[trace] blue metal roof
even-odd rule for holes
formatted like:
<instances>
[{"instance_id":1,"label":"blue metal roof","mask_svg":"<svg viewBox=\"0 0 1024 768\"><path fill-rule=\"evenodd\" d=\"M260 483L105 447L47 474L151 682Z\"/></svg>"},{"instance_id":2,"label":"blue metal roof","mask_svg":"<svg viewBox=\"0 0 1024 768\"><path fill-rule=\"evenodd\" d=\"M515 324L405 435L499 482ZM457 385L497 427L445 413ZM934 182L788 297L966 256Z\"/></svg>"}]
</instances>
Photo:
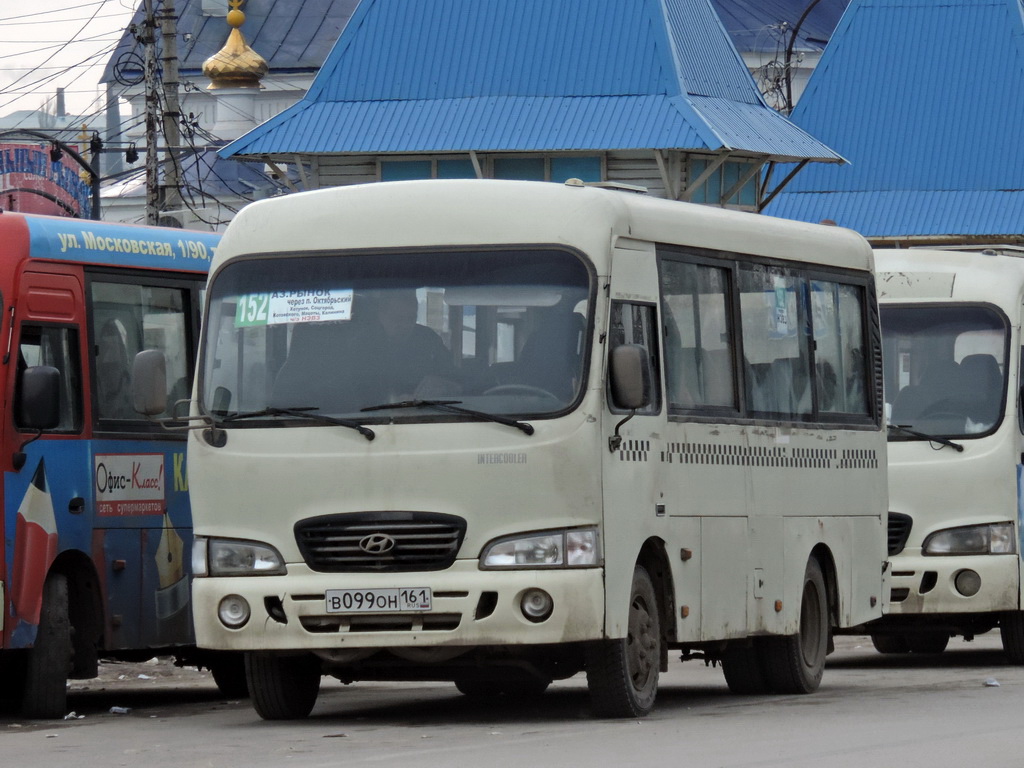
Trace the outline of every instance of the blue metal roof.
<instances>
[{"instance_id":1,"label":"blue metal roof","mask_svg":"<svg viewBox=\"0 0 1024 768\"><path fill-rule=\"evenodd\" d=\"M840 152L852 163L842 168L821 166L805 169L765 211L773 215L812 221L828 218L871 237L1008 235L1024 233L1024 153L1020 152L1021 118L1024 113L1024 12L1020 0L943 0L942 4L917 0L852 0L793 114L793 121Z\"/></svg>"},{"instance_id":2,"label":"blue metal roof","mask_svg":"<svg viewBox=\"0 0 1024 768\"><path fill-rule=\"evenodd\" d=\"M272 72L318 71L360 0L246 0L243 8L246 20L241 30L247 41L266 60ZM199 76L204 61L224 47L230 30L224 16L203 15L202 0L177 0L174 7L177 18L179 69L182 75ZM140 80L143 72L143 48L128 28L107 63L101 82L112 82L120 77L122 81L133 82ZM140 2L131 23L140 27L145 17L144 4ZM158 60L162 42L159 27L156 33L156 44Z\"/></svg>"},{"instance_id":3,"label":"blue metal roof","mask_svg":"<svg viewBox=\"0 0 1024 768\"><path fill-rule=\"evenodd\" d=\"M781 158L808 158L837 162L842 158L766 106L708 0L455 0L362 0L303 100L226 147L221 156L305 153L383 153L487 150L524 151L583 149L674 148L712 151L732 149Z\"/></svg>"},{"instance_id":4,"label":"blue metal roof","mask_svg":"<svg viewBox=\"0 0 1024 768\"><path fill-rule=\"evenodd\" d=\"M742 51L759 51L774 53L780 40L789 41L791 32L807 10L806 16L798 29L794 50L819 51L825 47L850 0L819 0L815 5L809 0L712 0L714 7L737 48ZM787 31L781 28L783 24L788 25Z\"/></svg>"}]
</instances>

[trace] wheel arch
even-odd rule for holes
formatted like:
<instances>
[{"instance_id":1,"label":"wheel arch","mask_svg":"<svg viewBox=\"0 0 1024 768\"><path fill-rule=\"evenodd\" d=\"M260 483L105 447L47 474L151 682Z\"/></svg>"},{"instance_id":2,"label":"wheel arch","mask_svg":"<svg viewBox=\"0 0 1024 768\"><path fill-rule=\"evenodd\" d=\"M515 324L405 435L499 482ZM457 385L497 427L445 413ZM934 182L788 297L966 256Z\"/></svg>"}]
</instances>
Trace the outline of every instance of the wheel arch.
<instances>
[{"instance_id":1,"label":"wheel arch","mask_svg":"<svg viewBox=\"0 0 1024 768\"><path fill-rule=\"evenodd\" d=\"M644 567L652 581L658 602L659 615L662 640L661 646L662 652L661 671L667 671L667 658L668 644L674 641L676 634L675 592L671 569L664 540L653 536L645 542L637 558L637 565Z\"/></svg>"},{"instance_id":2,"label":"wheel arch","mask_svg":"<svg viewBox=\"0 0 1024 768\"><path fill-rule=\"evenodd\" d=\"M809 559L816 560L822 572L824 578L828 603L828 614L831 627L836 627L839 623L840 610L837 566L831 549L825 543L819 543L810 551Z\"/></svg>"}]
</instances>

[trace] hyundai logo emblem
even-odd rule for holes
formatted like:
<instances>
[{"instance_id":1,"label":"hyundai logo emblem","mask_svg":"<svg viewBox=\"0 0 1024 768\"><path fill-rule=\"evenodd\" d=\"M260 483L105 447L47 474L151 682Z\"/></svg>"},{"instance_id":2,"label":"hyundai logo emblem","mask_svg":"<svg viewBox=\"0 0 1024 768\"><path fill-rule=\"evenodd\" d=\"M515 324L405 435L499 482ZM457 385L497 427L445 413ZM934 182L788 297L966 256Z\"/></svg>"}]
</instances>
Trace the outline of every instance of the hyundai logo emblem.
<instances>
[{"instance_id":1,"label":"hyundai logo emblem","mask_svg":"<svg viewBox=\"0 0 1024 768\"><path fill-rule=\"evenodd\" d=\"M385 554L393 550L396 544L395 540L387 534L379 533L374 533L366 536L359 541L359 546L361 550L369 554L373 554L380 555Z\"/></svg>"}]
</instances>

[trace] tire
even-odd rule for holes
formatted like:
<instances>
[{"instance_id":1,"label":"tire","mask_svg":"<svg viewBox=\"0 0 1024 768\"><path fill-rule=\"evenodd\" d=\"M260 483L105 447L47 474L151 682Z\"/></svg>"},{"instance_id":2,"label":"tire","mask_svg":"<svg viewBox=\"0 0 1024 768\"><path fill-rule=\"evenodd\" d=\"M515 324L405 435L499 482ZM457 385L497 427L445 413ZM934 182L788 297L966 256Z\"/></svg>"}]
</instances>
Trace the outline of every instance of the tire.
<instances>
[{"instance_id":1,"label":"tire","mask_svg":"<svg viewBox=\"0 0 1024 768\"><path fill-rule=\"evenodd\" d=\"M550 685L550 680L531 677L525 677L521 679L493 680L484 680L469 678L460 678L455 681L456 688L464 695L476 698L491 699L502 696L513 699L523 699L532 698L542 695Z\"/></svg>"},{"instance_id":2,"label":"tire","mask_svg":"<svg viewBox=\"0 0 1024 768\"><path fill-rule=\"evenodd\" d=\"M762 638L764 670L769 689L773 692L783 694L806 694L817 690L823 675L829 642L829 614L828 597L822 571L816 559L812 558L808 563L804 574L798 634L790 636Z\"/></svg>"},{"instance_id":3,"label":"tire","mask_svg":"<svg viewBox=\"0 0 1024 768\"><path fill-rule=\"evenodd\" d=\"M653 707L657 692L662 652L659 606L652 582L646 570L638 564L634 571L630 601L627 638L598 641L587 648L586 673L592 708L596 715L607 717L639 717L648 714Z\"/></svg>"},{"instance_id":4,"label":"tire","mask_svg":"<svg viewBox=\"0 0 1024 768\"><path fill-rule=\"evenodd\" d=\"M72 658L71 626L68 613L68 585L66 575L51 572L44 583L41 614L35 643L28 653L25 674L24 691L21 708L23 715L28 718L47 719L62 718L67 712L67 680L71 672Z\"/></svg>"},{"instance_id":5,"label":"tire","mask_svg":"<svg viewBox=\"0 0 1024 768\"><path fill-rule=\"evenodd\" d=\"M910 652L917 654L938 654L943 652L948 645L950 638L949 633L937 632L928 632L930 633L908 635L906 639Z\"/></svg>"},{"instance_id":6,"label":"tire","mask_svg":"<svg viewBox=\"0 0 1024 768\"><path fill-rule=\"evenodd\" d=\"M737 645L729 648L722 657L722 666L725 679L730 690L733 694L744 695L755 695L769 693L769 685L765 674L761 638L754 638L747 646Z\"/></svg>"},{"instance_id":7,"label":"tire","mask_svg":"<svg viewBox=\"0 0 1024 768\"><path fill-rule=\"evenodd\" d=\"M16 716L20 714L25 687L27 654L28 650L19 650L17 651L7 651L0 655L0 713Z\"/></svg>"},{"instance_id":8,"label":"tire","mask_svg":"<svg viewBox=\"0 0 1024 768\"><path fill-rule=\"evenodd\" d=\"M1024 612L1018 611L1010 611L1000 614L1000 633L1005 656L1008 663L1014 665L1024 665Z\"/></svg>"},{"instance_id":9,"label":"tire","mask_svg":"<svg viewBox=\"0 0 1024 768\"><path fill-rule=\"evenodd\" d=\"M906 635L897 635L881 634L879 635L871 635L871 640L873 645L878 652L884 654L906 654L910 652L910 647Z\"/></svg>"},{"instance_id":10,"label":"tire","mask_svg":"<svg viewBox=\"0 0 1024 768\"><path fill-rule=\"evenodd\" d=\"M321 680L320 662L314 655L284 656L275 653L255 652L246 652L245 657L246 676L251 699L256 712L265 720L282 720L301 719L308 716L316 703Z\"/></svg>"},{"instance_id":11,"label":"tire","mask_svg":"<svg viewBox=\"0 0 1024 768\"><path fill-rule=\"evenodd\" d=\"M244 656L241 652L218 654L217 658L210 663L210 670L213 678L220 692L227 698L247 698L249 695Z\"/></svg>"}]
</instances>

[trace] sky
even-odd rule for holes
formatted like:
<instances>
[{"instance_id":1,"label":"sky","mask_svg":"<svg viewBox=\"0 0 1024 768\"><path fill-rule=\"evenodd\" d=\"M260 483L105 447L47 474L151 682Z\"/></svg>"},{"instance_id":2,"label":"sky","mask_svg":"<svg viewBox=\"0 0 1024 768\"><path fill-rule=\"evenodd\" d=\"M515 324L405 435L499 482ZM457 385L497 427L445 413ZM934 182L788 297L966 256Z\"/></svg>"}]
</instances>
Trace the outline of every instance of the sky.
<instances>
[{"instance_id":1,"label":"sky","mask_svg":"<svg viewBox=\"0 0 1024 768\"><path fill-rule=\"evenodd\" d=\"M67 112L73 114L91 114L100 108L104 90L98 83L110 55L128 24L140 0L0 0L0 117L22 110L46 109L54 112L57 87L64 87Z\"/></svg>"}]
</instances>

